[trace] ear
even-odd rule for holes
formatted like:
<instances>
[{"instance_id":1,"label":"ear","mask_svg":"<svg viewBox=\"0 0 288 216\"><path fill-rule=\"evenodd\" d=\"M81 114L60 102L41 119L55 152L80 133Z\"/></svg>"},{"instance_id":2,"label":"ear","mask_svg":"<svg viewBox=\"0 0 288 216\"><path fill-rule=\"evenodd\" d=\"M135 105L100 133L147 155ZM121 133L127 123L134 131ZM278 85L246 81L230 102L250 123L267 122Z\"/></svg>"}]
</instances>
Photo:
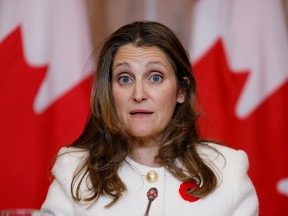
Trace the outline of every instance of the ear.
<instances>
[{"instance_id":1,"label":"ear","mask_svg":"<svg viewBox=\"0 0 288 216\"><path fill-rule=\"evenodd\" d=\"M185 89L184 91L183 85L180 85L180 87L177 97L177 102L181 104L185 102L186 94ZM190 81L188 77L183 77L184 81L185 79L186 85L186 86L189 85Z\"/></svg>"},{"instance_id":2,"label":"ear","mask_svg":"<svg viewBox=\"0 0 288 216\"><path fill-rule=\"evenodd\" d=\"M185 98L186 94L183 90L180 90L178 93L177 98L177 102L181 104L185 102Z\"/></svg>"}]
</instances>

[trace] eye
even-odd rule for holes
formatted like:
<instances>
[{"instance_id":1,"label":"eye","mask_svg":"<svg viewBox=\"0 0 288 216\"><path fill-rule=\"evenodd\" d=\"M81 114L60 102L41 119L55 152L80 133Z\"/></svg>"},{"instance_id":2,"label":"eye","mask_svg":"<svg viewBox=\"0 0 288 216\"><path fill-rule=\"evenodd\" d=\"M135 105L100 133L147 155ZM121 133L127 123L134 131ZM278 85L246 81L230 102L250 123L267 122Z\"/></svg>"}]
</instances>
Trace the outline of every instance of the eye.
<instances>
[{"instance_id":1,"label":"eye","mask_svg":"<svg viewBox=\"0 0 288 216\"><path fill-rule=\"evenodd\" d=\"M127 75L122 75L124 76L120 76L118 80L120 84L129 84L130 83L132 79Z\"/></svg>"},{"instance_id":2,"label":"eye","mask_svg":"<svg viewBox=\"0 0 288 216\"><path fill-rule=\"evenodd\" d=\"M151 76L150 80L153 82L158 82L162 81L163 78L162 77L160 74L155 74Z\"/></svg>"}]
</instances>

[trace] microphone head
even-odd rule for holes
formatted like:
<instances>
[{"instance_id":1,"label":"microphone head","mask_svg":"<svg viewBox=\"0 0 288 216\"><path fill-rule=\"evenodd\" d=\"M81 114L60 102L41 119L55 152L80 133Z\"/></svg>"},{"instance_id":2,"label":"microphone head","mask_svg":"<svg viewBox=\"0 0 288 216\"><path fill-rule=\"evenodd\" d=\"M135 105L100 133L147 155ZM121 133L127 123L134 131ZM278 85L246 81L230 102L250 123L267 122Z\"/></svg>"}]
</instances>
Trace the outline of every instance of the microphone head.
<instances>
[{"instance_id":1,"label":"microphone head","mask_svg":"<svg viewBox=\"0 0 288 216\"><path fill-rule=\"evenodd\" d=\"M158 190L154 187L152 187L152 189L151 187L147 193L147 196L149 201L152 201L157 198L158 194Z\"/></svg>"}]
</instances>

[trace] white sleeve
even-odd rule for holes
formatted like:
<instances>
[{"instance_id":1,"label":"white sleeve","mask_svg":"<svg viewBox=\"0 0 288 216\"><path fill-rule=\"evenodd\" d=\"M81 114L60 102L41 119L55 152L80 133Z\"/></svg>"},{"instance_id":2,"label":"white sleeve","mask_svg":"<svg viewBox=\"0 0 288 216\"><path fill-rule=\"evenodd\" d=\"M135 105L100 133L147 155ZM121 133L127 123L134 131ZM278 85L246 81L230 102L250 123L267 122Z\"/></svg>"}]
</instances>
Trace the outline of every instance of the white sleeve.
<instances>
[{"instance_id":1,"label":"white sleeve","mask_svg":"<svg viewBox=\"0 0 288 216\"><path fill-rule=\"evenodd\" d=\"M46 199L41 208L41 212L43 216L73 216L73 207L71 201L71 200L67 195L67 191L66 193L57 178L56 177L50 186Z\"/></svg>"},{"instance_id":2,"label":"white sleeve","mask_svg":"<svg viewBox=\"0 0 288 216\"><path fill-rule=\"evenodd\" d=\"M48 190L47 196L41 208L41 212L43 216L73 216L73 211L74 211L73 207L77 206L71 195L70 187L76 167L83 161L83 154L76 153L70 148L63 148L59 151L58 156L52 171L54 179Z\"/></svg>"},{"instance_id":3,"label":"white sleeve","mask_svg":"<svg viewBox=\"0 0 288 216\"><path fill-rule=\"evenodd\" d=\"M235 208L233 212L233 216L258 216L259 214L259 207L258 198L254 187L250 179L247 174L249 165L247 154L243 151L239 150L241 151L235 151L237 159L233 160L235 162L233 176L236 181L234 185L234 189L235 193L234 196L235 200Z\"/></svg>"}]
</instances>

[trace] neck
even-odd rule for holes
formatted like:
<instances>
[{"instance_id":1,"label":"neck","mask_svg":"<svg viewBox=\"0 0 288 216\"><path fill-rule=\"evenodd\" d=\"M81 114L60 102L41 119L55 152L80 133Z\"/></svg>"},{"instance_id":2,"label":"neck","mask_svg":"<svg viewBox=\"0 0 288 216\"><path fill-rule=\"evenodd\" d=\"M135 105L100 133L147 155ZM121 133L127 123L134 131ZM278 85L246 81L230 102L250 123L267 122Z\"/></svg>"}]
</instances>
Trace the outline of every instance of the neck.
<instances>
[{"instance_id":1,"label":"neck","mask_svg":"<svg viewBox=\"0 0 288 216\"><path fill-rule=\"evenodd\" d=\"M137 141L139 142L133 142L132 146L134 147L128 156L136 162L146 166L155 167L160 167L161 165L159 161L155 160L155 156L158 154L159 148L159 144L154 141L152 142L146 143L148 142L141 142Z\"/></svg>"}]
</instances>

